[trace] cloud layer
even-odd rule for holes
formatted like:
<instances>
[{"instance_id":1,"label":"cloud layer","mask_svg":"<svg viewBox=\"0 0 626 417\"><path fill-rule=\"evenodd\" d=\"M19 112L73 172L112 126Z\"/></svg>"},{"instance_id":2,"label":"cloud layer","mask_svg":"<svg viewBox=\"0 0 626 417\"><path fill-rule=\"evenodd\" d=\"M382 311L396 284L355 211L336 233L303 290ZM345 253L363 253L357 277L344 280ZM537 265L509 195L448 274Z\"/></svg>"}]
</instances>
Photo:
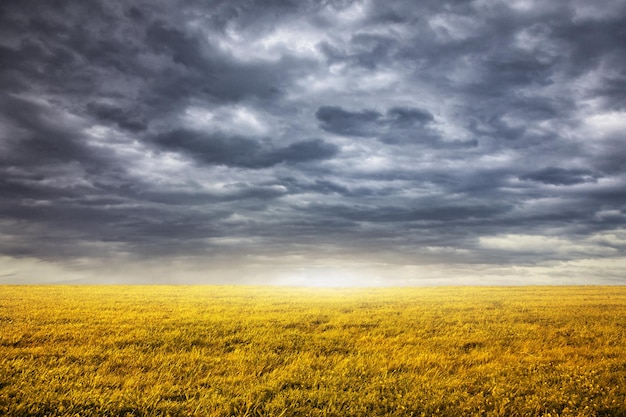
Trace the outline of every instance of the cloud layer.
<instances>
[{"instance_id":1,"label":"cloud layer","mask_svg":"<svg viewBox=\"0 0 626 417\"><path fill-rule=\"evenodd\" d=\"M365 284L494 283L625 283L626 261L626 5L621 1L583 2L493 1L256 1L126 1L25 1L1 3L0 9L0 282L33 282L68 279L123 282L314 282L315 274L348 275Z\"/></svg>"}]
</instances>

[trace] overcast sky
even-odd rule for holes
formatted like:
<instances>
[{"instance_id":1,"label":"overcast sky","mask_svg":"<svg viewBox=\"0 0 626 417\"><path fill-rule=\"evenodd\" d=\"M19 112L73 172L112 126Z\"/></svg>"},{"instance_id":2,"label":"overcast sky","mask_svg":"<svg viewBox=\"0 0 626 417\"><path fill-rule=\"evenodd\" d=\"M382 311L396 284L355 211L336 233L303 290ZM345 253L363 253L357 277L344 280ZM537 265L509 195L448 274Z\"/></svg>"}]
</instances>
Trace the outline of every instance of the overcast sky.
<instances>
[{"instance_id":1,"label":"overcast sky","mask_svg":"<svg viewBox=\"0 0 626 417\"><path fill-rule=\"evenodd\" d=\"M461 1L234 0L192 1L2 0L0 10L0 282L231 283L330 285L539 284L626 284L626 1L613 1Z\"/></svg>"}]
</instances>

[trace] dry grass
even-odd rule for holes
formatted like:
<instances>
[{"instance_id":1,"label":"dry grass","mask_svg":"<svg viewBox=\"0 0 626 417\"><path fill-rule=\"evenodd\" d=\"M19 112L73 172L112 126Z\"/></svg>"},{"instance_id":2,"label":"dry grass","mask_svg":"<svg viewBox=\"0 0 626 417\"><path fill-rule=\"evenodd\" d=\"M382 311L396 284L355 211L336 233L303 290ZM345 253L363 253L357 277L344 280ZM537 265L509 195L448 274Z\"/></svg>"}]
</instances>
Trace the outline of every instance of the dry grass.
<instances>
[{"instance_id":1,"label":"dry grass","mask_svg":"<svg viewBox=\"0 0 626 417\"><path fill-rule=\"evenodd\" d=\"M626 287L431 288L427 289L306 289L234 287L130 287L0 286L0 415L15 416L175 416L182 415L215 416L245 415L290 416L463 416L626 416Z\"/></svg>"}]
</instances>

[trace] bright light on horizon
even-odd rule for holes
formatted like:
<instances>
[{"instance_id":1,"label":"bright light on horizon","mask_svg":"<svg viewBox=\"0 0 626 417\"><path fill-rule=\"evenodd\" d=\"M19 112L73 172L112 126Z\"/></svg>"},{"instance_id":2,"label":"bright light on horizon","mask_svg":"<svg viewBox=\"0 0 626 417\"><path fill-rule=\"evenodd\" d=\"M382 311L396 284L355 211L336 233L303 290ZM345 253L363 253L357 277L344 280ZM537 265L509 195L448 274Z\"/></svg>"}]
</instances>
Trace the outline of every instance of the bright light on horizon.
<instances>
[{"instance_id":1,"label":"bright light on horizon","mask_svg":"<svg viewBox=\"0 0 626 417\"><path fill-rule=\"evenodd\" d=\"M275 283L278 285L321 288L342 288L382 286L381 282L368 274L361 272L352 272L340 269L328 268L321 268L317 269L311 269L303 270L290 274L278 279Z\"/></svg>"}]
</instances>

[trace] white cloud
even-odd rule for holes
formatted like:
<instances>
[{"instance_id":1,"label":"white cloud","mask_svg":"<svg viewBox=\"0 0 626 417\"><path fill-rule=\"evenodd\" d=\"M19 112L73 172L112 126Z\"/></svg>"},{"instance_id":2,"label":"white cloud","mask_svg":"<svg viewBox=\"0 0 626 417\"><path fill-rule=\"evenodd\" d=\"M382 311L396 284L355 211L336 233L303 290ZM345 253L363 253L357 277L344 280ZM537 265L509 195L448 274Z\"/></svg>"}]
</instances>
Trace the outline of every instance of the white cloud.
<instances>
[{"instance_id":1,"label":"white cloud","mask_svg":"<svg viewBox=\"0 0 626 417\"><path fill-rule=\"evenodd\" d=\"M619 0L596 0L592 2L584 0L576 0L572 2L576 21L583 20L604 20L612 18L618 14L623 9L624 5L623 1Z\"/></svg>"},{"instance_id":2,"label":"white cloud","mask_svg":"<svg viewBox=\"0 0 626 417\"><path fill-rule=\"evenodd\" d=\"M445 41L456 41L470 38L478 33L483 23L473 17L463 16L463 15L447 13L448 14L439 14L432 17L428 20L429 25L434 31L439 39Z\"/></svg>"},{"instance_id":3,"label":"white cloud","mask_svg":"<svg viewBox=\"0 0 626 417\"><path fill-rule=\"evenodd\" d=\"M213 107L209 108L198 105L193 105L186 108L181 115L181 121L183 125L191 129L214 133L218 132L245 136L266 135L271 131L270 125L266 121L266 116L256 109L241 105Z\"/></svg>"},{"instance_id":4,"label":"white cloud","mask_svg":"<svg viewBox=\"0 0 626 417\"><path fill-rule=\"evenodd\" d=\"M256 61L276 61L287 55L291 55L320 61L323 57L317 46L321 42L329 38L325 33L303 22L299 22L298 27L287 22L273 27L271 31L262 34L254 33L247 33L238 28L232 26L226 27L225 36L216 37L219 48L243 62Z\"/></svg>"},{"instance_id":5,"label":"white cloud","mask_svg":"<svg viewBox=\"0 0 626 417\"><path fill-rule=\"evenodd\" d=\"M626 130L626 112L610 111L612 112L606 112L594 114L585 118L584 123L585 129L586 127L585 133L595 138L602 137L618 134L623 134Z\"/></svg>"},{"instance_id":6,"label":"white cloud","mask_svg":"<svg viewBox=\"0 0 626 417\"><path fill-rule=\"evenodd\" d=\"M549 254L557 254L561 256L574 255L585 257L603 255L607 256L614 255L618 253L614 248L598 245L594 243L593 239L583 238L580 241L564 238L539 235L505 234L507 235L485 236L479 238L479 243L481 248L493 250L497 250L514 253L524 253L544 255Z\"/></svg>"}]
</instances>

